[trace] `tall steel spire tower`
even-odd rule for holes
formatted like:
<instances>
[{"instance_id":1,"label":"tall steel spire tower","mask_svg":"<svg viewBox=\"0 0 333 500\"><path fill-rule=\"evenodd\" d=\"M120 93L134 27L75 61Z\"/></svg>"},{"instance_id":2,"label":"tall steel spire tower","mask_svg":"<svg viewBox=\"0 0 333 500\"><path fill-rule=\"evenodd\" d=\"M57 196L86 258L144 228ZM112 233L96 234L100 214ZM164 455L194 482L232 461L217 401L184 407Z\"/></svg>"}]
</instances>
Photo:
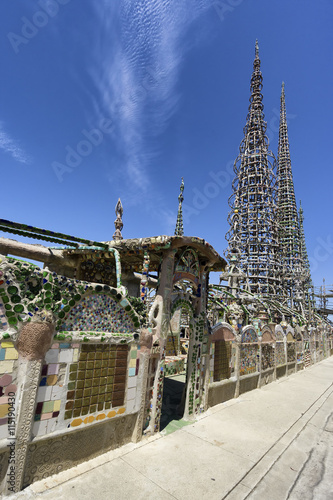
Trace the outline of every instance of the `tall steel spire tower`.
<instances>
[{"instance_id":1,"label":"tall steel spire tower","mask_svg":"<svg viewBox=\"0 0 333 500\"><path fill-rule=\"evenodd\" d=\"M304 300L307 307L314 306L314 289L312 280L311 276L310 265L306 246L304 228L303 221L304 223L303 209L300 201L299 216L299 221L300 243L300 255L302 275L302 287L304 296Z\"/></svg>"},{"instance_id":2,"label":"tall steel spire tower","mask_svg":"<svg viewBox=\"0 0 333 500\"><path fill-rule=\"evenodd\" d=\"M282 253L284 269L284 289L287 294L289 305L297 307L297 303L302 299L301 286L300 234L299 230L298 217L291 164L288 133L286 114L284 81L282 85L280 107L280 116L278 154L277 178L278 192L277 200L279 227L279 237Z\"/></svg>"},{"instance_id":3,"label":"tall steel spire tower","mask_svg":"<svg viewBox=\"0 0 333 500\"><path fill-rule=\"evenodd\" d=\"M267 124L264 120L262 88L262 77L260 66L258 41L256 41L254 62L250 88L251 92L250 103L244 133L244 137L240 145L240 153L235 161L234 170L236 176L232 184L233 193L229 200L229 204L231 208L228 218L231 227L226 236L228 243L228 254L237 248L240 253L240 267L246 276L247 286L250 292L273 296L279 295L282 283L282 266L279 257L278 232L276 200L276 180L273 169L275 165L275 159L273 154L269 149L269 142L266 133Z\"/></svg>"}]
</instances>

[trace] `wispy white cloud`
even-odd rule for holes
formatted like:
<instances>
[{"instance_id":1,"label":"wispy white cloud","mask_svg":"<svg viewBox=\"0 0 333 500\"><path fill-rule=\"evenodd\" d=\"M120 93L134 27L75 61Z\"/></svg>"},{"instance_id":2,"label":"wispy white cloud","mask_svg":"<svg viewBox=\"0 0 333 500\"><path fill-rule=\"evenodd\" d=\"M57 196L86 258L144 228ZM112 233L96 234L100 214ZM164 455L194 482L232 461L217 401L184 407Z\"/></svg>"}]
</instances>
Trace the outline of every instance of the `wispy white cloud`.
<instances>
[{"instance_id":1,"label":"wispy white cloud","mask_svg":"<svg viewBox=\"0 0 333 500\"><path fill-rule=\"evenodd\" d=\"M18 142L11 138L9 134L4 130L4 124L0 121L0 149L4 150L5 152L9 154L17 161L21 163L28 164L31 162L31 159L27 153L19 146Z\"/></svg>"},{"instance_id":2,"label":"wispy white cloud","mask_svg":"<svg viewBox=\"0 0 333 500\"><path fill-rule=\"evenodd\" d=\"M150 167L153 161L157 163L158 150L155 139L164 131L177 108L180 96L177 90L177 84L185 53L191 48L186 44L186 33L195 20L212 6L213 0L120 0L116 2L96 2L95 6L98 17L99 39L94 51L94 63L91 69L91 73L99 94L101 115L109 114L115 124L116 141L123 158L122 170L131 178L134 190L138 190L142 193L147 193L151 187Z\"/></svg>"}]
</instances>

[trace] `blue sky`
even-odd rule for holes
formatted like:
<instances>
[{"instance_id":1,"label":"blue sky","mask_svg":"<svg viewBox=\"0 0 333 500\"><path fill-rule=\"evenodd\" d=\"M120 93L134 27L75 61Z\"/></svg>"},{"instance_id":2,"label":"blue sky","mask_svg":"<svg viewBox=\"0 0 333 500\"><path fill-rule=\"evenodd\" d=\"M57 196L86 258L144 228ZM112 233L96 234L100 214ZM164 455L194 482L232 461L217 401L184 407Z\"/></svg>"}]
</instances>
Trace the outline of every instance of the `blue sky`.
<instances>
[{"instance_id":1,"label":"blue sky","mask_svg":"<svg viewBox=\"0 0 333 500\"><path fill-rule=\"evenodd\" d=\"M222 254L226 247L228 198L231 194L232 164L238 153L247 114L255 40L259 41L262 66L264 103L271 148L277 156L279 102L282 80L285 85L291 155L297 201L301 198L304 211L306 236L314 283L319 286L324 276L328 284L333 283L333 230L330 224L332 212L332 100L333 7L331 1L285 0L91 0L14 0L0 3L0 57L2 72L0 83L0 159L2 167L2 218L96 240L110 240L114 231L114 207L120 195L124 209L124 238L174 234L180 181L184 176L184 228L186 234L205 238Z\"/></svg>"}]
</instances>

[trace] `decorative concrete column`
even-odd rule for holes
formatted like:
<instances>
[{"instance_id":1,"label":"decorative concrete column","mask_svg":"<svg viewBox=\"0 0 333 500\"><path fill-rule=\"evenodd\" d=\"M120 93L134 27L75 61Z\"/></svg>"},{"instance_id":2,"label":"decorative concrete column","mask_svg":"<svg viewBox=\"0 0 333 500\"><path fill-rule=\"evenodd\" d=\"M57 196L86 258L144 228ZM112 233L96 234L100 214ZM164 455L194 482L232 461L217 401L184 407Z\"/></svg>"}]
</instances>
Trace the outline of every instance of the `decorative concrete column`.
<instances>
[{"instance_id":1,"label":"decorative concrete column","mask_svg":"<svg viewBox=\"0 0 333 500\"><path fill-rule=\"evenodd\" d=\"M23 488L24 473L28 447L31 440L36 404L36 399L44 357L52 342L54 330L54 325L51 319L44 321L37 319L23 325L18 339L16 344L16 348L19 354L19 364L17 377L18 385L16 408L17 415L15 431L15 436L11 440L11 458L14 460L9 463L6 477L4 481L2 490L4 494L11 494L14 492L18 492Z\"/></svg>"}]
</instances>

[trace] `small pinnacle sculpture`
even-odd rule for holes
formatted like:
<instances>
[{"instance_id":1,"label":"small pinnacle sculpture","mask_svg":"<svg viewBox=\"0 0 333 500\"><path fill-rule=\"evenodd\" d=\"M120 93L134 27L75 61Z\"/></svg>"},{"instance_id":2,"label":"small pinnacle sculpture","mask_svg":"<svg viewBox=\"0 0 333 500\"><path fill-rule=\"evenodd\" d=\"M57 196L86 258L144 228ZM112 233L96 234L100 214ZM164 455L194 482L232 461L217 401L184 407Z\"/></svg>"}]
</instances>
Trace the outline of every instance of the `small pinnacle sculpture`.
<instances>
[{"instance_id":1,"label":"small pinnacle sculpture","mask_svg":"<svg viewBox=\"0 0 333 500\"><path fill-rule=\"evenodd\" d=\"M180 193L178 197L179 204L175 232L175 236L183 236L184 232L183 227L183 223L182 204L184 199L183 194L184 189L184 185L183 176L180 188Z\"/></svg>"},{"instance_id":2,"label":"small pinnacle sculpture","mask_svg":"<svg viewBox=\"0 0 333 500\"><path fill-rule=\"evenodd\" d=\"M269 149L269 142L266 133L267 124L264 120L262 88L262 76L260 68L259 47L256 40L255 55L251 80L251 95L246 124L244 130L244 137L240 145L240 153L234 164L235 177L232 184L233 193L229 200L231 210L228 219L230 229L226 236L228 243L227 253L231 254L236 248L240 254L239 267L247 278L248 288L251 293L275 296L280 295L282 287L281 278L281 262L279 254L278 229L276 218L276 179L274 173L275 157Z\"/></svg>"},{"instance_id":3,"label":"small pinnacle sculpture","mask_svg":"<svg viewBox=\"0 0 333 500\"><path fill-rule=\"evenodd\" d=\"M120 198L119 198L115 208L116 218L114 222L115 228L116 229L114 234L113 235L113 239L117 241L118 240L122 240L123 238L121 232L123 228L122 216L123 214L123 209Z\"/></svg>"}]
</instances>

